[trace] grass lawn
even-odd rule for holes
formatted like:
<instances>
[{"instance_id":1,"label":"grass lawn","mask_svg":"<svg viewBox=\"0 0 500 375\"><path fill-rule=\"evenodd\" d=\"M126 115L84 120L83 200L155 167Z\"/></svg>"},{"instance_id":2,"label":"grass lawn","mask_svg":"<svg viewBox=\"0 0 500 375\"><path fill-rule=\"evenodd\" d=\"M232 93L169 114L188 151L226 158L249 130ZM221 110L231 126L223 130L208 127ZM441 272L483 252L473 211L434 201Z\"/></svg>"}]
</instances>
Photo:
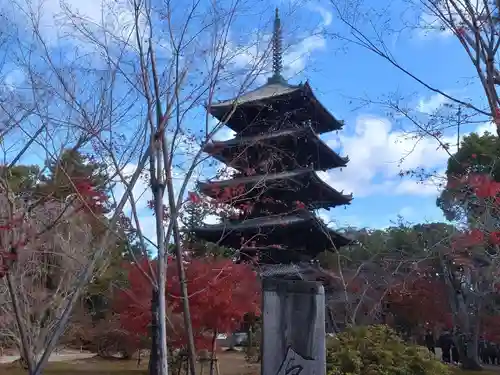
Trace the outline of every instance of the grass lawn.
<instances>
[{"instance_id":1,"label":"grass lawn","mask_svg":"<svg viewBox=\"0 0 500 375\"><path fill-rule=\"evenodd\" d=\"M51 363L44 372L44 375L143 375L147 374L147 362L145 362L138 367L136 361L123 361L119 360L111 361L95 358L62 363ZM260 364L247 364L244 358L244 354L235 352L218 353L219 363L220 375L258 375L260 372ZM0 366L0 375L26 375L26 371L17 366L11 365ZM209 368L206 364L203 370L203 375L209 375ZM196 373L201 375L201 369L199 366Z\"/></svg>"},{"instance_id":2,"label":"grass lawn","mask_svg":"<svg viewBox=\"0 0 500 375\"><path fill-rule=\"evenodd\" d=\"M464 371L457 368L454 372L453 370L454 375L480 375L478 374L485 375L500 375L500 367L497 368L499 369L489 370L491 369L480 371Z\"/></svg>"},{"instance_id":3,"label":"grass lawn","mask_svg":"<svg viewBox=\"0 0 500 375\"><path fill-rule=\"evenodd\" d=\"M121 360L110 361L97 358L61 363L50 363L43 375L147 375L147 364L146 362L137 367L136 361L119 361ZM219 353L219 363L220 375L258 375L260 372L260 364L246 364L243 353L231 352L226 353ZM17 366L11 365L0 366L0 375L26 375L25 371ZM497 370L488 370L477 372L463 371L458 368L454 370L454 375L500 375L500 366ZM209 375L208 365L204 366L203 375ZM202 375L199 367L196 374Z\"/></svg>"}]
</instances>

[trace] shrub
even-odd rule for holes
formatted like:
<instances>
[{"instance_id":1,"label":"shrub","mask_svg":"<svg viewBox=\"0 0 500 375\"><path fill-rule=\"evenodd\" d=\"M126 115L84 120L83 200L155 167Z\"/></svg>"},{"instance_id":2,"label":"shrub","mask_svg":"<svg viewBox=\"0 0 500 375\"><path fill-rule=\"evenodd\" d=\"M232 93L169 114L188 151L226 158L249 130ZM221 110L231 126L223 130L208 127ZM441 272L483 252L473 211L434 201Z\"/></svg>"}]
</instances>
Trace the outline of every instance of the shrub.
<instances>
[{"instance_id":1,"label":"shrub","mask_svg":"<svg viewBox=\"0 0 500 375\"><path fill-rule=\"evenodd\" d=\"M419 346L405 344L393 330L383 325L351 328L327 341L327 375L451 375L449 368L440 362L424 348Z\"/></svg>"}]
</instances>

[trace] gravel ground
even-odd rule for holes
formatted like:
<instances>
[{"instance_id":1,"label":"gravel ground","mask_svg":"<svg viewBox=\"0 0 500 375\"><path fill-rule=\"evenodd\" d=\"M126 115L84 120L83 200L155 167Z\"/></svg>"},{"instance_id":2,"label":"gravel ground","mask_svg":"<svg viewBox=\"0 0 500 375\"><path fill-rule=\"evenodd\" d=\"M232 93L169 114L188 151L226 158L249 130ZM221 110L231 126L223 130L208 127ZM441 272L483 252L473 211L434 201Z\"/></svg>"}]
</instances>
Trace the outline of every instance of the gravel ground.
<instances>
[{"instance_id":1,"label":"gravel ground","mask_svg":"<svg viewBox=\"0 0 500 375\"><path fill-rule=\"evenodd\" d=\"M62 350L54 353L49 357L49 362L64 362L76 360L80 360L94 357L97 354L89 352L84 352L68 350ZM6 364L11 363L19 359L19 355L9 355L7 356L0 356L0 364Z\"/></svg>"}]
</instances>

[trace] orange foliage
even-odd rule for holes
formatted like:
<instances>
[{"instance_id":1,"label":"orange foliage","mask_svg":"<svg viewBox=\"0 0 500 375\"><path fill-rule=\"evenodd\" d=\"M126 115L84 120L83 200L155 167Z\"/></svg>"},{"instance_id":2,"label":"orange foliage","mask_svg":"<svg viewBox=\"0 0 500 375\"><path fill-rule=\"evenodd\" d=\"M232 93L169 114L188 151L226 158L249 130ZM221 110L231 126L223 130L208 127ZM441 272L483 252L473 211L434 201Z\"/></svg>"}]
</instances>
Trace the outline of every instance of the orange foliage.
<instances>
[{"instance_id":1,"label":"orange foliage","mask_svg":"<svg viewBox=\"0 0 500 375\"><path fill-rule=\"evenodd\" d=\"M425 324L429 322L447 325L449 324L449 312L445 285L442 281L425 277L421 277L402 283L393 286L387 296L386 301L389 307L390 312L413 325L418 325Z\"/></svg>"},{"instance_id":2,"label":"orange foliage","mask_svg":"<svg viewBox=\"0 0 500 375\"><path fill-rule=\"evenodd\" d=\"M191 315L197 349L209 347L214 332L231 332L239 327L246 313L259 314L260 288L256 274L247 264L235 264L230 260L218 260L211 258L204 259L194 259L185 264L185 268ZM152 287L146 276L134 265L128 265L129 271L129 288L120 294L115 307L120 312L122 327L129 332L131 336L137 339L148 335L151 322L151 305ZM176 263L171 259L168 263L167 276L167 306L170 312L169 341L174 347L182 347L186 341L183 327L178 315L182 314L182 304L181 291ZM150 268L145 259L140 265L144 271ZM153 270L157 266L152 264Z\"/></svg>"}]
</instances>

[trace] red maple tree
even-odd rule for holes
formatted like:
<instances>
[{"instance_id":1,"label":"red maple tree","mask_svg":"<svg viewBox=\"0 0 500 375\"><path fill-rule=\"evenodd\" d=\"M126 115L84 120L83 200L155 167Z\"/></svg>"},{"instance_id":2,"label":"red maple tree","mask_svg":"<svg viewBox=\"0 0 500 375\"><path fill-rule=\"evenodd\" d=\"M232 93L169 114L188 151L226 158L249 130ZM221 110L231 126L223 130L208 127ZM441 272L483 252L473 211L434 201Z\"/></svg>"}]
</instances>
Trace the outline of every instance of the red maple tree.
<instances>
[{"instance_id":1,"label":"red maple tree","mask_svg":"<svg viewBox=\"0 0 500 375\"><path fill-rule=\"evenodd\" d=\"M492 227L486 223L492 222L491 218L500 216L500 183L495 181L488 174L470 173L458 179L449 177L448 182L448 186L454 189L458 194L467 195L471 201L471 206L476 208L474 220L475 222L474 227L464 230L453 238L449 255L455 263L465 267L474 268L475 266L472 258L478 247L487 251L489 249L498 251L500 244L500 231L498 227Z\"/></svg>"},{"instance_id":2,"label":"red maple tree","mask_svg":"<svg viewBox=\"0 0 500 375\"><path fill-rule=\"evenodd\" d=\"M185 268L192 322L197 349L211 347L213 337L218 333L227 333L232 332L242 324L245 314L250 313L259 314L260 289L255 272L246 264L235 264L229 259L217 259L208 257L203 259L193 259L185 264ZM151 302L152 290L151 283L137 265L128 265L128 273L129 287L120 293L116 302L115 307L120 314L122 325L130 334L130 339L138 341L149 334L149 326L151 322ZM182 305L181 288L175 263L172 258L168 263L167 276L167 299L169 314L168 340L171 346L175 348L183 347L186 343L184 331L179 315L182 314ZM140 266L144 270L149 269L145 259Z\"/></svg>"},{"instance_id":3,"label":"red maple tree","mask_svg":"<svg viewBox=\"0 0 500 375\"><path fill-rule=\"evenodd\" d=\"M118 294L114 304L114 310L120 314L120 319L122 326L129 334L130 340L136 340L149 335L149 327L151 323L151 310L152 288L151 284L144 274L142 270L149 270L149 259L144 259L137 262L140 264L135 264L124 262L122 267L128 274L128 288L122 291Z\"/></svg>"},{"instance_id":4,"label":"red maple tree","mask_svg":"<svg viewBox=\"0 0 500 375\"><path fill-rule=\"evenodd\" d=\"M447 301L446 286L442 280L425 276L422 277L416 277L394 285L391 288L385 299L386 304L389 310L394 316L402 319L409 324L415 327L429 324L449 326L449 309Z\"/></svg>"},{"instance_id":5,"label":"red maple tree","mask_svg":"<svg viewBox=\"0 0 500 375\"><path fill-rule=\"evenodd\" d=\"M417 273L410 279L393 286L385 299L392 313L402 318L412 325L421 325L429 323L451 327L451 312L447 296L446 285L443 280L436 277L436 270L432 272ZM449 259L453 267L463 269L477 270L477 265L474 260L475 252L480 251L500 245L500 231L496 228L489 228L481 222L479 216L474 227L461 231L452 238L450 247L446 250L445 257ZM477 207L487 208L487 214L498 214L500 206L500 184L485 174L470 173L458 179L449 177L448 187L456 190L457 194L468 195ZM485 318L492 324L494 317ZM482 214L482 210L477 211Z\"/></svg>"},{"instance_id":6,"label":"red maple tree","mask_svg":"<svg viewBox=\"0 0 500 375\"><path fill-rule=\"evenodd\" d=\"M251 267L245 264L236 264L228 259L219 259L208 257L204 259L192 259L186 266L186 275L193 326L200 345L207 346L215 334L234 332L242 323L246 313L259 314L260 289L256 274ZM167 284L169 306L174 313L182 313L182 302L180 285L176 267L169 267Z\"/></svg>"},{"instance_id":7,"label":"red maple tree","mask_svg":"<svg viewBox=\"0 0 500 375\"><path fill-rule=\"evenodd\" d=\"M450 261L450 267L474 279L474 283L482 295L491 298L498 293L498 273L495 253L499 254L500 246L500 228L495 224L500 216L500 183L496 181L489 175L485 173L478 173L474 170L459 177L448 176L448 188L453 189L455 193L471 210L472 220L468 229L462 231L452 239L451 246L446 256ZM490 339L500 337L500 330L497 326L498 316L494 315L490 316L481 316L480 323L483 327L487 324ZM469 315L461 314L456 314L455 319L459 325L462 320L469 319ZM475 159L478 156L474 154L471 158ZM462 286L453 286L460 289ZM464 307L468 310L468 305ZM457 285L461 284L455 281Z\"/></svg>"}]
</instances>

